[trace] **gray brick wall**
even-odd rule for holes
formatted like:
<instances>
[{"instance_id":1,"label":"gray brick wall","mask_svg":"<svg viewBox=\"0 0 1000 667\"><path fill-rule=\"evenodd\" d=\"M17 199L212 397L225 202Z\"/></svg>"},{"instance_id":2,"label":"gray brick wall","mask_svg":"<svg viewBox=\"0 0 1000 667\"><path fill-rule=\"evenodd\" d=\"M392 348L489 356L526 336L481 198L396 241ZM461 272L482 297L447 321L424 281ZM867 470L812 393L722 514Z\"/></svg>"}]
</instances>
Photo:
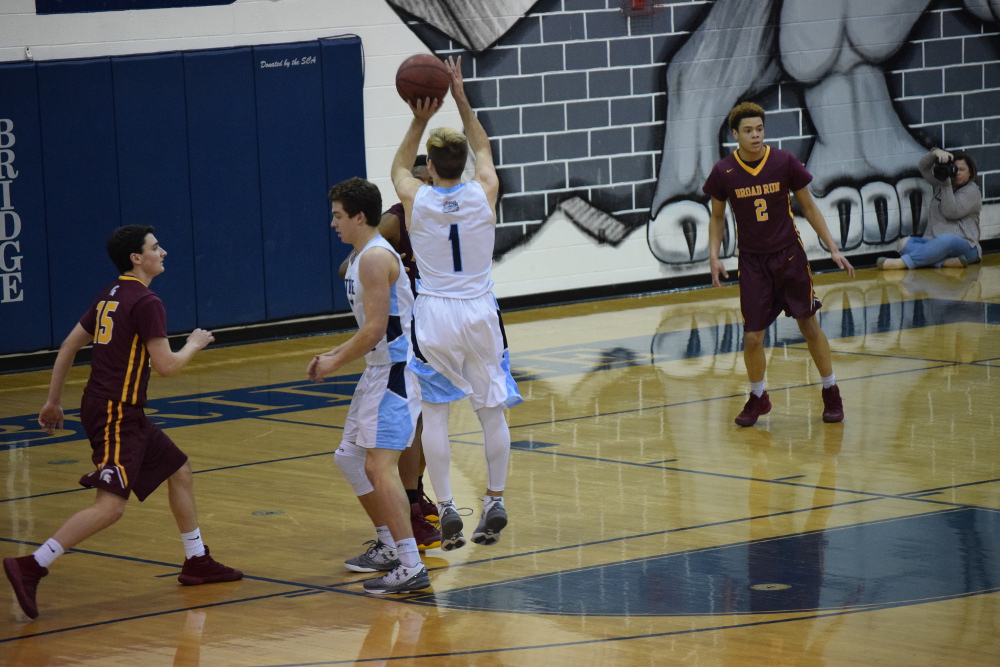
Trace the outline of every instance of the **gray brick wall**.
<instances>
[{"instance_id":1,"label":"gray brick wall","mask_svg":"<svg viewBox=\"0 0 1000 667\"><path fill-rule=\"evenodd\" d=\"M962 8L959 0L951 0L928 12L916 27L912 40L900 55L898 64L889 74L890 89L902 117L924 142L947 148L963 148L969 150L978 164L985 203L1000 202L1000 72L1000 25L983 25Z\"/></svg>"},{"instance_id":2,"label":"gray brick wall","mask_svg":"<svg viewBox=\"0 0 1000 667\"><path fill-rule=\"evenodd\" d=\"M665 83L666 61L682 44L707 11L709 3L693 0L657 3L662 10L654 14L624 18L621 0L543 0L490 50L473 57L426 25L412 25L416 33L443 56L462 54L469 97L494 142L504 196L499 210L500 224L511 228L498 236L498 253L505 252L503 238L516 240L532 233L557 203L577 194L629 225L642 225L647 217L662 148L666 106ZM909 42L895 58L887 79L899 113L923 143L968 149L976 156L987 201L1000 202L1000 94L1000 41L996 26L983 26L961 8L960 0L944 0L920 19ZM768 140L805 158L814 132L795 84L780 84L757 97L768 111Z\"/></svg>"}]
</instances>

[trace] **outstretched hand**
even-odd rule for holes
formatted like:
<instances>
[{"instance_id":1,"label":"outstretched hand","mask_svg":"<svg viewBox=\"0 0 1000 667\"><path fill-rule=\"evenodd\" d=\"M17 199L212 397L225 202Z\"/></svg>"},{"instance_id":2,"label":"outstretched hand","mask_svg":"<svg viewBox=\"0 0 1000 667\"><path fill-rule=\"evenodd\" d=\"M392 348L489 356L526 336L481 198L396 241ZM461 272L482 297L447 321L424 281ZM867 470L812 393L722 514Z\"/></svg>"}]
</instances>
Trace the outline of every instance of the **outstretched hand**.
<instances>
[{"instance_id":1,"label":"outstretched hand","mask_svg":"<svg viewBox=\"0 0 1000 667\"><path fill-rule=\"evenodd\" d=\"M467 101L464 90L464 81L461 69L461 55L456 59L450 55L445 63L452 81L451 86L452 97L459 103Z\"/></svg>"}]
</instances>

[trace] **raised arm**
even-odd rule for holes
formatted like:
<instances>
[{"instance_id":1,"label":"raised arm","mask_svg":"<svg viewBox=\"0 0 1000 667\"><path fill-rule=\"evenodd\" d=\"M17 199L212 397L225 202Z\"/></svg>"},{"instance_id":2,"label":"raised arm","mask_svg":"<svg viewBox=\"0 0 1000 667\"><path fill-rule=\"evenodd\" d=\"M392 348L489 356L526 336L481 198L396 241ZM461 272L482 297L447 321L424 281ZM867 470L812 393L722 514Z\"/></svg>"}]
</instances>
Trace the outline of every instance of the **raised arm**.
<instances>
[{"instance_id":1,"label":"raised arm","mask_svg":"<svg viewBox=\"0 0 1000 667\"><path fill-rule=\"evenodd\" d=\"M151 339L146 345L153 367L161 377L169 377L177 373L189 362L196 352L202 349L214 340L212 333L206 330L197 327L188 337L183 347L177 352L172 352L167 338L161 337Z\"/></svg>"},{"instance_id":2,"label":"raised arm","mask_svg":"<svg viewBox=\"0 0 1000 667\"><path fill-rule=\"evenodd\" d=\"M438 101L427 98L420 98L416 105L408 103L414 116L401 144L396 153L390 171L391 179L397 194L403 204L407 214L407 224L409 224L409 213L417 191L423 182L413 176L412 171L413 165L417 155L420 140L430 119L439 108Z\"/></svg>"},{"instance_id":3,"label":"raised arm","mask_svg":"<svg viewBox=\"0 0 1000 667\"><path fill-rule=\"evenodd\" d=\"M473 179L482 186L492 207L494 208L499 191L499 181L496 171L488 136L466 97L461 69L461 55L456 61L451 56L446 63L452 79L451 92L458 108L469 147L473 154L475 173Z\"/></svg>"},{"instance_id":4,"label":"raised arm","mask_svg":"<svg viewBox=\"0 0 1000 667\"><path fill-rule=\"evenodd\" d=\"M78 351L88 344L93 341L93 335L89 333L78 323L66 338L61 345L54 364L46 401L38 417L38 423L45 433L52 435L55 429L63 427L64 417L61 401L66 379Z\"/></svg>"},{"instance_id":5,"label":"raised arm","mask_svg":"<svg viewBox=\"0 0 1000 667\"><path fill-rule=\"evenodd\" d=\"M939 163L947 163L953 161L953 156L950 152L934 147L918 161L918 169L925 180L933 185L938 186L943 183L933 173L934 166Z\"/></svg>"}]
</instances>

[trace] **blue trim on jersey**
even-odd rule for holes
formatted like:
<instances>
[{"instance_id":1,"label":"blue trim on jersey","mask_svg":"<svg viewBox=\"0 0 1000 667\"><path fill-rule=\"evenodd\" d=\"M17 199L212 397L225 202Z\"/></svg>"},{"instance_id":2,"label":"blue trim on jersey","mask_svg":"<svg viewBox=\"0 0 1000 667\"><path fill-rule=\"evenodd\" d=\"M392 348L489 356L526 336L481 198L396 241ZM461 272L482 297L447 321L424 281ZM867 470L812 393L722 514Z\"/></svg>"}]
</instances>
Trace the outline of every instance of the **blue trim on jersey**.
<instances>
[{"instance_id":1,"label":"blue trim on jersey","mask_svg":"<svg viewBox=\"0 0 1000 667\"><path fill-rule=\"evenodd\" d=\"M390 284L390 299L389 314L398 316L400 312L396 287L395 283Z\"/></svg>"},{"instance_id":2,"label":"blue trim on jersey","mask_svg":"<svg viewBox=\"0 0 1000 667\"><path fill-rule=\"evenodd\" d=\"M463 182L449 188L445 188L436 186L430 186L434 191L445 194L450 194L456 192L467 185L467 182Z\"/></svg>"},{"instance_id":3,"label":"blue trim on jersey","mask_svg":"<svg viewBox=\"0 0 1000 667\"><path fill-rule=\"evenodd\" d=\"M409 340L404 336L398 336L396 339L388 343L387 348L389 353L391 363L405 363L409 355Z\"/></svg>"},{"instance_id":4,"label":"blue trim on jersey","mask_svg":"<svg viewBox=\"0 0 1000 667\"><path fill-rule=\"evenodd\" d=\"M386 332L386 341L391 363L405 362L409 355L409 348L410 342L407 336L403 336L403 322L400 313L397 288L394 283L390 288L390 306Z\"/></svg>"},{"instance_id":5,"label":"blue trim on jersey","mask_svg":"<svg viewBox=\"0 0 1000 667\"><path fill-rule=\"evenodd\" d=\"M401 362L392 364L387 384L387 390L379 403L378 418L375 446L380 449L403 450L409 445L413 436L415 425L410 411L406 394L405 372L406 364Z\"/></svg>"},{"instance_id":6,"label":"blue trim on jersey","mask_svg":"<svg viewBox=\"0 0 1000 667\"><path fill-rule=\"evenodd\" d=\"M510 369L509 353L506 348L503 353L501 364L506 376L507 398L504 405L508 408L513 407L523 402L523 398L519 392L516 382L513 378Z\"/></svg>"},{"instance_id":7,"label":"blue trim on jersey","mask_svg":"<svg viewBox=\"0 0 1000 667\"><path fill-rule=\"evenodd\" d=\"M433 403L448 403L459 400L468 395L456 387L444 376L436 371L429 365L414 356L409 362L409 368L417 377L421 390L421 400Z\"/></svg>"}]
</instances>

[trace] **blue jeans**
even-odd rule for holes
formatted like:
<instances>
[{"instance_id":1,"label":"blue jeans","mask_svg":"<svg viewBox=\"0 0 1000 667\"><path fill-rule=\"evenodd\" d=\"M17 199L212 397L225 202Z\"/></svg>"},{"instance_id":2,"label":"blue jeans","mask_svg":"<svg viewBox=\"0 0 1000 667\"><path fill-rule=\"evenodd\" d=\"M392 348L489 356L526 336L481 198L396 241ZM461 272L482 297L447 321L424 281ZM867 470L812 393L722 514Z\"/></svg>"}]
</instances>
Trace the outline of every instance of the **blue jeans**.
<instances>
[{"instance_id":1,"label":"blue jeans","mask_svg":"<svg viewBox=\"0 0 1000 667\"><path fill-rule=\"evenodd\" d=\"M952 234L943 234L931 239L916 237L910 237L901 251L901 257L909 269L931 266L940 266L944 260L953 257L960 257L965 259L968 264L979 262L978 250L974 247L970 247L968 242L962 237Z\"/></svg>"}]
</instances>

